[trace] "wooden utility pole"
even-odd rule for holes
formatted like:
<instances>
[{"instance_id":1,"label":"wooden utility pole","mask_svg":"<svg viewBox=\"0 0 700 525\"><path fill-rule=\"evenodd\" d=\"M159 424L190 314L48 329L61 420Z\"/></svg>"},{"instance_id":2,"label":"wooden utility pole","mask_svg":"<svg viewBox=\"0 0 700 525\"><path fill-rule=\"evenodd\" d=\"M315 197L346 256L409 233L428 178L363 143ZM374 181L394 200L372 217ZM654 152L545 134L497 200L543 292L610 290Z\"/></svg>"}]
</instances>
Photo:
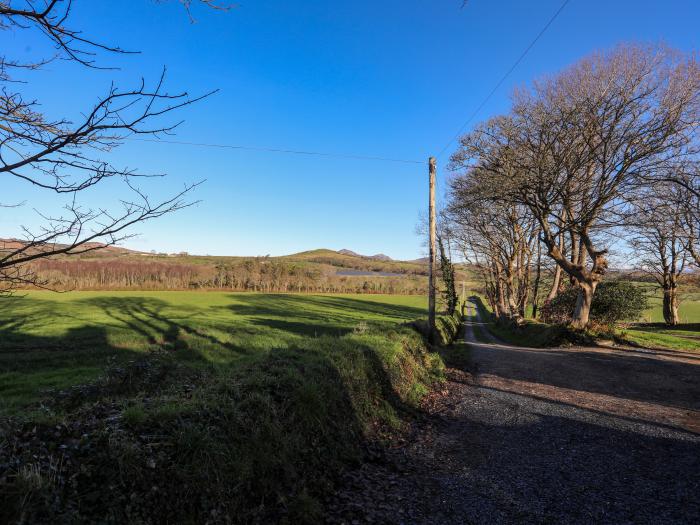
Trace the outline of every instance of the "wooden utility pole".
<instances>
[{"instance_id":1,"label":"wooden utility pole","mask_svg":"<svg viewBox=\"0 0 700 525\"><path fill-rule=\"evenodd\" d=\"M434 340L435 333L436 309L435 263L436 247L436 224L435 193L436 159L430 156L429 161L429 318L430 340Z\"/></svg>"}]
</instances>

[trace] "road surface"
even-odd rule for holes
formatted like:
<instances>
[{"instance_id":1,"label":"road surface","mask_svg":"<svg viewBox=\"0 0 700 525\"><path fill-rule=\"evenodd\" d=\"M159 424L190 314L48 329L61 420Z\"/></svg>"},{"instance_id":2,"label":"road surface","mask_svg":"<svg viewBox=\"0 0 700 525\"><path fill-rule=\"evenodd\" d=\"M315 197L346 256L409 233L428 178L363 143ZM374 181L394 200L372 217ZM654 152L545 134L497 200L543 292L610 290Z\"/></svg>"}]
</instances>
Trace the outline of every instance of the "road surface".
<instances>
[{"instance_id":1,"label":"road surface","mask_svg":"<svg viewBox=\"0 0 700 525\"><path fill-rule=\"evenodd\" d=\"M638 523L659 524L700 523L700 354L593 348L532 349L475 341L471 320L465 326L465 341L458 350L469 352L462 370L450 370L450 379L443 392L429 396L408 440L384 453L383 458L349 473L329 507L328 522L457 524L540 523Z\"/></svg>"}]
</instances>

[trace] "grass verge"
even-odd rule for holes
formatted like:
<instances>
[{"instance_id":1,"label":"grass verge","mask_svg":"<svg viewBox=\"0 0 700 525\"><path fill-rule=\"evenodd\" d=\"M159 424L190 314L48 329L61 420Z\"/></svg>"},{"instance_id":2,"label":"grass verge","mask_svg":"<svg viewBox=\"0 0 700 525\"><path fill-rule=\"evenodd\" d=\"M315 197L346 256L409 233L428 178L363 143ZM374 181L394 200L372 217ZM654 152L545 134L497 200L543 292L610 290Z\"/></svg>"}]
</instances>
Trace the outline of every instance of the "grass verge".
<instances>
[{"instance_id":1,"label":"grass verge","mask_svg":"<svg viewBox=\"0 0 700 525\"><path fill-rule=\"evenodd\" d=\"M633 325L620 331L617 338L622 342L628 343L638 346L655 349L667 349L700 352L700 323L689 323L680 325L673 327L669 327L662 323L648 323L644 324Z\"/></svg>"},{"instance_id":2,"label":"grass verge","mask_svg":"<svg viewBox=\"0 0 700 525\"><path fill-rule=\"evenodd\" d=\"M30 416L5 418L0 427L0 522L231 523L317 523L321 516L323 495L331 489L339 471L362 460L366 438L381 436L388 429L399 429L434 382L443 380L444 363L438 354L411 325L367 326L339 335L295 337L288 346L242 357L232 366L190 366L172 349L153 351L124 363L116 360L98 380L46 397ZM440 343L450 343L459 329L458 316L438 319Z\"/></svg>"}]
</instances>

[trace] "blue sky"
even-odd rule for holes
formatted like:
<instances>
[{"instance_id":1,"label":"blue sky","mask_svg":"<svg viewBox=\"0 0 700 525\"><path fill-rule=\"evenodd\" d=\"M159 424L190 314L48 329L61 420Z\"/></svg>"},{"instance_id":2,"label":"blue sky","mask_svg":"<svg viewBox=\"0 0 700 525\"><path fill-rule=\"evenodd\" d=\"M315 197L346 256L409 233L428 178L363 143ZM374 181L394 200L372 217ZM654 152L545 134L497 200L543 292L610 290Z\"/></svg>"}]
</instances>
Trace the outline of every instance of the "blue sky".
<instances>
[{"instance_id":1,"label":"blue sky","mask_svg":"<svg viewBox=\"0 0 700 525\"><path fill-rule=\"evenodd\" d=\"M157 78L163 65L168 67L167 86L171 91L186 90L195 95L217 88L220 92L177 115L185 120L174 140L343 153L426 161L426 165L311 157L131 141L109 155L114 164L169 174L167 179L147 181L143 186L155 198L168 196L186 183L206 179L193 196L202 202L184 211L138 227L139 237L125 243L135 249L222 255L278 255L316 248L349 249L368 254L382 252L398 259L421 257L424 248L414 229L427 205L427 158L441 150L563 2L559 1L470 0L463 9L461 0L245 1L227 13L193 8L194 24L178 4L136 0L114 13L114 1L75 0L73 25L96 39L141 51L139 55L98 57L101 64L121 68L117 71L97 71L58 61L29 77L25 92L41 101L48 115L76 117L108 89L112 80L124 88ZM622 41L663 41L685 51L699 49L700 4L696 1L571 0L557 19L473 122L507 110L512 89L545 74L554 73L592 51L608 48ZM19 235L19 226L41 224L33 209L59 210L58 198L11 181L3 186L13 201L28 201L22 209L0 209L1 236ZM4 31L0 33L0 46L16 57L33 56L44 50L37 35ZM93 206L109 206L121 189L108 183L82 198ZM438 192L444 191L446 173L440 170Z\"/></svg>"}]
</instances>

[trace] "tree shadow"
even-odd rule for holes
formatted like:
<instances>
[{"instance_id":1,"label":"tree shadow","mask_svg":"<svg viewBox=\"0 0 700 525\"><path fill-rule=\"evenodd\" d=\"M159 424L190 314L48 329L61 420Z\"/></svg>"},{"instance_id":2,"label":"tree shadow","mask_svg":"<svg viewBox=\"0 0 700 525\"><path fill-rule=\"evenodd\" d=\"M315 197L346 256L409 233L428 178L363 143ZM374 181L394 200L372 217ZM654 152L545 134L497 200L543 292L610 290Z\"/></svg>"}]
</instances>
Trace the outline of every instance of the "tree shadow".
<instances>
[{"instance_id":1,"label":"tree shadow","mask_svg":"<svg viewBox=\"0 0 700 525\"><path fill-rule=\"evenodd\" d=\"M661 331L683 331L696 332L700 333L700 323L684 323L673 326L670 326L664 323L658 322L660 323L639 323L631 324L627 329L634 330L644 331L650 329Z\"/></svg>"},{"instance_id":2,"label":"tree shadow","mask_svg":"<svg viewBox=\"0 0 700 525\"><path fill-rule=\"evenodd\" d=\"M115 322L128 328L141 336L152 345L160 345L167 349L182 351L192 350L192 339L226 349L234 354L243 355L250 352L245 348L222 340L185 322L176 322L173 317L164 312L173 306L162 300L149 297L94 297L78 301L94 308L98 308ZM195 308L188 308L178 304L177 309L181 316L190 319L202 312ZM221 330L229 330L230 326L222 327ZM191 357L198 357L193 351ZM200 354L199 359L205 359Z\"/></svg>"},{"instance_id":3,"label":"tree shadow","mask_svg":"<svg viewBox=\"0 0 700 525\"><path fill-rule=\"evenodd\" d=\"M127 349L116 347L109 342L107 331L104 327L86 326L69 329L65 335L59 337L30 335L17 330L16 326L5 326L0 329L0 401L0 410L16 411L22 407L35 403L50 394L47 392L70 388L75 385L88 383L99 377L112 360L125 361L140 354Z\"/></svg>"},{"instance_id":4,"label":"tree shadow","mask_svg":"<svg viewBox=\"0 0 700 525\"><path fill-rule=\"evenodd\" d=\"M273 329L295 335L307 337L314 337L324 335L329 335L342 336L352 331L344 325L328 324L316 326L307 321L290 321L265 317L252 317L247 320L253 325Z\"/></svg>"},{"instance_id":5,"label":"tree shadow","mask_svg":"<svg viewBox=\"0 0 700 525\"><path fill-rule=\"evenodd\" d=\"M384 324L412 320L424 314L424 310L416 307L386 304L344 297L315 295L263 294L242 294L233 296L237 303L224 307L256 324L302 336L317 335L343 335L350 332L359 323L365 321L374 324ZM358 317L358 312L364 314Z\"/></svg>"},{"instance_id":6,"label":"tree shadow","mask_svg":"<svg viewBox=\"0 0 700 525\"><path fill-rule=\"evenodd\" d=\"M204 448L177 449L155 469L148 469L145 461L125 479L119 469L123 448L112 449L109 438L81 457L81 461L60 464L61 478L76 481L62 486L61 498L49 500L62 502L41 507L41 500L33 500L29 521L50 522L50 512L69 510L87 514L76 514L76 521L103 522L106 515L127 523L135 516L125 514L134 493L139 496L134 512L159 522L186 521L197 522L210 517L212 495L243 522L279 522L281 512L288 522L308 521L308 497L326 491L341 470L362 460L368 420L384 402L401 415L411 410L398 394L376 348L360 344L335 348L336 337L322 340L307 339L294 346L272 348L206 376L206 381L197 383L197 406L182 419L157 421L158 439L174 440L183 433L212 436ZM76 365L76 360L92 359L95 375L103 371L107 355L149 358L147 353L132 352L109 343L107 326L72 328L65 336L33 338L8 327L0 331L0 336L11 335L26 347L62 349L41 361L40 370L67 371ZM83 303L106 314L115 324L158 347L175 345L182 333L196 333L193 328L168 316L167 302L146 298L86 298ZM70 412L71 425L38 427L43 440L57 450L80 435L91 435L96 425L104 429L118 428L119 448L131 442L141 447L144 436L155 431L105 420L121 408L104 411L95 400L113 396L107 389L80 395ZM0 449L0 476L5 465L42 464L42 468L49 469L47 456L36 456L33 443L25 447ZM17 378L28 378L39 357L26 355L22 367L15 367ZM120 392L119 403L142 399L142 389ZM14 517L13 501L0 506L0 516ZM93 376L65 377L69 384L83 384ZM156 408L160 398L147 394L148 408ZM160 488L156 503L147 497L155 484ZM91 493L91 504L77 505L85 493ZM0 351L0 363L9 360L9 347ZM302 332L301 326L282 325L281 330ZM38 393L46 386L33 381L28 384ZM79 348L67 341L93 341ZM362 372L364 378L349 377L349 370ZM207 342L225 344L211 335ZM179 393L169 392L170 404ZM81 464L92 477L81 474ZM94 352L98 346L105 351L101 354Z\"/></svg>"},{"instance_id":7,"label":"tree shadow","mask_svg":"<svg viewBox=\"0 0 700 525\"><path fill-rule=\"evenodd\" d=\"M555 350L516 348L498 344L479 344L476 351L480 374L489 374L518 381L537 383L574 390L658 404L664 406L700 410L700 362L690 360L684 361L657 358L648 354L635 354L627 355L620 352L610 352L573 349L569 350Z\"/></svg>"},{"instance_id":8,"label":"tree shadow","mask_svg":"<svg viewBox=\"0 0 700 525\"><path fill-rule=\"evenodd\" d=\"M175 321L167 312L168 303L154 298L140 297L93 297L75 301L108 316L111 322L97 324L88 318L77 318L62 309L60 302L33 299L29 297L14 297L0 300L0 407L17 407L39 401L47 390L64 389L76 385L88 383L99 377L112 362L123 362L141 358L153 351L164 351L176 354L178 359L194 363L209 364L211 354L225 352L227 361L248 354L250 350L220 339L206 331L182 321ZM82 325L69 327L59 335L37 335L33 332L43 332L42 327L61 322L70 318ZM190 318L200 310L178 306L179 317ZM231 330L228 325L221 330Z\"/></svg>"},{"instance_id":9,"label":"tree shadow","mask_svg":"<svg viewBox=\"0 0 700 525\"><path fill-rule=\"evenodd\" d=\"M409 459L419 472L437 472L433 493L439 493L441 498L420 497L425 488L417 479L414 492L425 514L439 522L452 523L457 515L466 523L492 522L503 523L694 523L700 515L696 489L700 479L700 440L697 436L633 422L609 421L604 417L577 414L569 407L546 401L524 402L514 400L515 395L480 389L479 402L445 420L441 419L435 423L441 431L435 454L443 460L438 466L423 455L412 453ZM440 443L446 443L446 450L440 450Z\"/></svg>"},{"instance_id":10,"label":"tree shadow","mask_svg":"<svg viewBox=\"0 0 700 525\"><path fill-rule=\"evenodd\" d=\"M658 404L664 406L700 411L700 361L699 356L670 351L665 353L630 350L617 350L589 348L527 348L498 342L494 343L477 343L472 345L479 374L486 374L517 381L536 383L578 391Z\"/></svg>"}]
</instances>

